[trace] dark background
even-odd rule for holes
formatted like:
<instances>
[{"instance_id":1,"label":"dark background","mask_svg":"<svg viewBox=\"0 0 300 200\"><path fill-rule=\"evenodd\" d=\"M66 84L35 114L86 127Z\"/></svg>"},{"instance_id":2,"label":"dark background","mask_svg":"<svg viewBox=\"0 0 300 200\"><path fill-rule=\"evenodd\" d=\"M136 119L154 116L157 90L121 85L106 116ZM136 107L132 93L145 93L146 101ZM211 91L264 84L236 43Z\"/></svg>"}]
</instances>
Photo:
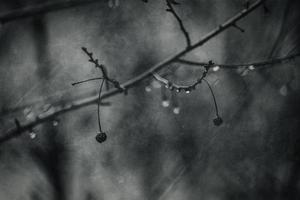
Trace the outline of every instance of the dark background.
<instances>
[{"instance_id":1,"label":"dark background","mask_svg":"<svg viewBox=\"0 0 300 200\"><path fill-rule=\"evenodd\" d=\"M119 95L108 100L112 106L101 108L102 124L109 140L102 144L97 143L94 138L97 132L96 106L91 106L60 116L58 125L49 122L35 128L36 138L31 140L29 133L0 145L0 199L58 199L110 200L129 199L215 200L222 199L300 199L299 167L300 163L299 134L299 59L269 68L247 72L240 70L220 70L209 74L207 78L212 84L224 123L219 128L213 125L212 120L215 116L211 96L206 86L202 85L193 93L176 95L167 109L162 107L161 90L149 79L130 91L128 96ZM131 78L185 47L185 41L174 18L166 11L164 1L150 1L146 4L138 0L121 1L119 6L111 9L106 1L10 22L0 25L0 104L1 108L0 125L1 134L14 125L14 117L24 122L55 105L65 104L71 100L93 94L97 89L98 83L90 83L75 87L70 86L74 81L95 77L98 72L87 60L80 48L85 45L107 67L110 75L122 82ZM232 27L186 57L193 60L206 62L212 60L217 63L243 63L279 57L298 52L299 48L299 37L300 3L296 0L267 0L266 4L270 12L266 14L261 7L238 23L246 32L242 33ZM194 42L244 7L244 1L198 0L181 0L182 6L175 7L191 35ZM202 72L200 68L180 66L168 77L180 83L192 83ZM41 0L0 0L0 13L14 9L45 2ZM179 115L172 113L175 97L181 108ZM151 92L144 91L150 84ZM16 112L10 109L20 107ZM170 99L172 93L166 92Z\"/></svg>"}]
</instances>

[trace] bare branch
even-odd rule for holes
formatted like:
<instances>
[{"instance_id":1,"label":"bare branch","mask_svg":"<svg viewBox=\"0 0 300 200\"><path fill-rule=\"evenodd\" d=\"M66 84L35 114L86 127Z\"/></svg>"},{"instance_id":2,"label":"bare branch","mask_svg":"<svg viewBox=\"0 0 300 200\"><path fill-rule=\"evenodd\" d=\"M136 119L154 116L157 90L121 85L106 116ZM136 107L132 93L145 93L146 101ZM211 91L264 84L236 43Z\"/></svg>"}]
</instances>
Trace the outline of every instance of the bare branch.
<instances>
[{"instance_id":1,"label":"bare branch","mask_svg":"<svg viewBox=\"0 0 300 200\"><path fill-rule=\"evenodd\" d=\"M283 62L289 61L295 59L300 56L300 53L296 53L296 54L289 55L284 57L273 59L257 62L248 63L232 64L213 64L212 67L216 67L217 66L221 68L228 69L236 69L240 67L249 67L253 66L256 69L260 68L271 67L276 64L279 64ZM197 66L203 67L208 65L208 63L204 62L199 62L182 59L179 59L175 61L182 64Z\"/></svg>"},{"instance_id":2,"label":"bare branch","mask_svg":"<svg viewBox=\"0 0 300 200\"><path fill-rule=\"evenodd\" d=\"M114 87L120 90L125 91L126 94L126 89L120 85L120 84L117 80L113 79L108 76L107 70L104 65L100 64L99 63L98 59L94 59L93 57L93 53L88 51L87 48L83 47L82 46L82 50L87 54L89 58L89 62L93 63L95 66L95 67L100 69L102 73L104 81L113 84ZM95 79L90 79L93 80ZM89 81L88 79L87 81Z\"/></svg>"},{"instance_id":3,"label":"bare branch","mask_svg":"<svg viewBox=\"0 0 300 200\"><path fill-rule=\"evenodd\" d=\"M201 46L227 29L233 25L233 24L246 16L262 4L265 0L258 0L251 5L250 5L248 9L244 9L210 32L201 39L196 43L174 55L167 58L163 61L155 65L141 74L120 85L123 88L127 89L136 86L141 82L147 78L151 77L153 73L154 73L167 66L191 51ZM98 95L95 96L92 96L85 99L75 101L66 105L61 108L57 108L57 110L52 113L47 113L39 117L35 120L24 124L18 129L14 127L0 137L0 144L11 139L16 137L20 135L24 132L31 129L36 126L53 119L62 114L82 108L99 102ZM105 99L115 95L123 92L123 90L114 88L106 92L101 95L101 99Z\"/></svg>"},{"instance_id":4,"label":"bare branch","mask_svg":"<svg viewBox=\"0 0 300 200\"><path fill-rule=\"evenodd\" d=\"M197 85L201 84L204 79L206 76L209 70L213 64L211 60L209 63L205 68L204 72L203 72L201 77L196 80L193 84L189 85L179 85L168 80L162 77L158 74L157 73L153 73L153 77L159 82L165 86L165 88L167 88L172 91L175 90L176 92L180 92L185 91L183 92L189 93L193 90L195 90Z\"/></svg>"},{"instance_id":5,"label":"bare branch","mask_svg":"<svg viewBox=\"0 0 300 200\"><path fill-rule=\"evenodd\" d=\"M7 117L27 108L31 108L42 107L42 104L49 104L54 107L62 104L62 102L68 102L73 100L71 99L81 99L87 96L91 96L97 93L96 89L93 91L85 92L80 94L75 97L70 98L68 94L68 92L62 93L61 91L45 97L42 97L26 102L19 106L12 107L2 108L0 112L0 121L5 117ZM101 106L111 106L111 102L101 102ZM52 102L54 98L58 99L60 99L53 102ZM66 97L68 98L61 98L62 96ZM69 91L69 89L68 89L64 91Z\"/></svg>"},{"instance_id":6,"label":"bare branch","mask_svg":"<svg viewBox=\"0 0 300 200\"><path fill-rule=\"evenodd\" d=\"M182 21L174 9L172 5L173 4L178 4L178 3L174 1L166 0L166 1L168 8L165 10L167 11L173 14L173 15L178 22L182 33L183 33L186 39L187 47L187 48L191 46L191 42L190 37L188 32L185 28Z\"/></svg>"},{"instance_id":7,"label":"bare branch","mask_svg":"<svg viewBox=\"0 0 300 200\"><path fill-rule=\"evenodd\" d=\"M220 126L223 122L223 120L220 116L219 114L217 102L212 88L208 81L205 78L207 74L209 69L213 63L211 61L208 63L212 64L205 67L205 70L202 75L196 82L191 85L184 86L173 83L170 81L160 76L156 73L153 74L154 78L159 82L165 86L164 88L166 88L172 91L175 89L177 93L183 91L187 93L191 93L192 90L195 90L197 85L202 83L202 81L204 81L208 87L210 91L213 98L214 105L216 114L216 118L213 121L216 126Z\"/></svg>"},{"instance_id":8,"label":"bare branch","mask_svg":"<svg viewBox=\"0 0 300 200\"><path fill-rule=\"evenodd\" d=\"M35 5L13 10L6 13L4 13L0 14L0 23L5 23L16 20L25 18L26 17L30 17L51 12L70 8L78 6L86 5L88 4L100 2L99 0L66 0L68 1L54 2L49 2L41 4Z\"/></svg>"}]
</instances>

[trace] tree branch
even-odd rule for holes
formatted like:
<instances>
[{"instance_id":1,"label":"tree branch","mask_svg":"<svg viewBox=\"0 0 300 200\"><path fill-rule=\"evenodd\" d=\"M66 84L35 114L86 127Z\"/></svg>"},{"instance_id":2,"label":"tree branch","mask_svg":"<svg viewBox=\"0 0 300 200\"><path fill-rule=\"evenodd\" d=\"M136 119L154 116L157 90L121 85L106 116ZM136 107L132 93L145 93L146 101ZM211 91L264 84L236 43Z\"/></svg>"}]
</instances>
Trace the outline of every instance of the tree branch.
<instances>
[{"instance_id":1,"label":"tree branch","mask_svg":"<svg viewBox=\"0 0 300 200\"><path fill-rule=\"evenodd\" d=\"M184 35L186 39L187 48L191 46L191 40L188 32L185 28L182 21L174 9L172 5L173 4L177 5L180 3L178 3L173 0L174 1L167 0L166 1L168 8L167 7L166 11L172 13L176 20L178 21L181 31Z\"/></svg>"},{"instance_id":2,"label":"tree branch","mask_svg":"<svg viewBox=\"0 0 300 200\"><path fill-rule=\"evenodd\" d=\"M201 39L196 43L174 55L171 56L147 70L143 73L137 76L122 84L121 83L121 87L128 89L133 87L139 84L143 80L152 76L152 74L167 66L188 53L204 44L233 25L233 24L246 16L262 4L265 0L257 0L256 2L249 6L249 8L244 9L238 13L210 32ZM11 139L21 135L25 131L29 130L38 125L53 119L62 114L72 111L76 110L83 107L98 103L98 95L75 101L66 105L61 108L57 108L54 112L50 113L46 113L40 116L35 120L24 124L17 128L16 127L11 129L0 137L0 144ZM105 99L107 98L123 92L123 90L118 88L114 88L102 94L101 99Z\"/></svg>"},{"instance_id":3,"label":"tree branch","mask_svg":"<svg viewBox=\"0 0 300 200\"><path fill-rule=\"evenodd\" d=\"M207 64L209 65L204 66L205 68L205 70L203 72L201 77L196 80L193 84L189 85L179 85L168 80L162 77L158 74L157 73L153 73L153 77L159 82L165 86L165 88L167 88L172 91L175 90L176 92L180 92L185 91L183 92L189 93L194 90L195 90L197 85L201 84L204 79L206 76L209 70L213 65L213 62L211 61Z\"/></svg>"},{"instance_id":4,"label":"tree branch","mask_svg":"<svg viewBox=\"0 0 300 200\"><path fill-rule=\"evenodd\" d=\"M95 66L95 67L100 69L102 73L104 81L107 83L109 83L113 84L115 88L122 90L126 93L126 89L123 87L121 87L120 83L116 80L109 77L107 71L106 67L104 65L100 64L99 63L98 59L94 59L93 57L93 53L88 51L87 48L83 47L82 46L82 50L86 53L89 58L89 62L93 63ZM82 81L85 82L92 80L96 80L94 79L89 79L91 80ZM98 79L100 79L99 77ZM72 85L74 85L73 83Z\"/></svg>"},{"instance_id":5,"label":"tree branch","mask_svg":"<svg viewBox=\"0 0 300 200\"><path fill-rule=\"evenodd\" d=\"M21 19L26 17L30 17L35 16L40 14L44 14L50 12L66 9L78 6L94 3L100 2L100 0L64 0L66 1L56 2L49 2L37 5L28 6L23 8L16 9L5 13L0 14L0 23L5 23L16 20Z\"/></svg>"},{"instance_id":6,"label":"tree branch","mask_svg":"<svg viewBox=\"0 0 300 200\"><path fill-rule=\"evenodd\" d=\"M296 54L289 55L284 57L273 59L257 62L248 63L232 64L213 64L212 67L216 67L217 66L221 68L230 69L235 69L241 67L249 67L251 66L257 69L258 68L262 68L272 66L275 64L279 64L283 62L288 61L295 59L300 56L300 53L296 53ZM197 66L204 67L202 66L206 66L210 63L203 62L199 62L182 59L179 59L175 61L182 64Z\"/></svg>"}]
</instances>

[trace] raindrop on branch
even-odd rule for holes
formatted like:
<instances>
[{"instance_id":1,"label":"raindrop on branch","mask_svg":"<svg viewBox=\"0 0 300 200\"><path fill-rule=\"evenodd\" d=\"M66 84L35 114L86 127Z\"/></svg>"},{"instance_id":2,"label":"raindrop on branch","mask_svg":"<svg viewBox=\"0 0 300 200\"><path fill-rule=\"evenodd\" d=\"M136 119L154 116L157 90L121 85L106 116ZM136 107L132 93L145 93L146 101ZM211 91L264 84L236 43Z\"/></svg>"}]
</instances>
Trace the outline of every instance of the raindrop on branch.
<instances>
[{"instance_id":1,"label":"raindrop on branch","mask_svg":"<svg viewBox=\"0 0 300 200\"><path fill-rule=\"evenodd\" d=\"M34 131L30 131L29 134L30 139L34 139L38 136L37 135Z\"/></svg>"},{"instance_id":2,"label":"raindrop on branch","mask_svg":"<svg viewBox=\"0 0 300 200\"><path fill-rule=\"evenodd\" d=\"M191 92L191 91L188 87L186 90L185 88L185 93L188 94L192 93Z\"/></svg>"},{"instance_id":3,"label":"raindrop on branch","mask_svg":"<svg viewBox=\"0 0 300 200\"><path fill-rule=\"evenodd\" d=\"M288 88L286 84L284 85L280 88L279 93L283 96L287 96L288 92Z\"/></svg>"},{"instance_id":4,"label":"raindrop on branch","mask_svg":"<svg viewBox=\"0 0 300 200\"><path fill-rule=\"evenodd\" d=\"M57 120L53 120L52 125L53 123L54 128L55 127L59 125L59 121Z\"/></svg>"},{"instance_id":5,"label":"raindrop on branch","mask_svg":"<svg viewBox=\"0 0 300 200\"><path fill-rule=\"evenodd\" d=\"M151 92L152 90L150 86L146 86L145 89L146 92Z\"/></svg>"},{"instance_id":6,"label":"raindrop on branch","mask_svg":"<svg viewBox=\"0 0 300 200\"><path fill-rule=\"evenodd\" d=\"M170 101L168 100L163 100L162 102L162 106L165 107L169 107L170 105Z\"/></svg>"},{"instance_id":7,"label":"raindrop on branch","mask_svg":"<svg viewBox=\"0 0 300 200\"><path fill-rule=\"evenodd\" d=\"M215 72L219 71L220 67L219 66L215 66L211 69Z\"/></svg>"},{"instance_id":8,"label":"raindrop on branch","mask_svg":"<svg viewBox=\"0 0 300 200\"><path fill-rule=\"evenodd\" d=\"M253 65L251 65L247 68L252 71L253 70L255 70L255 66Z\"/></svg>"},{"instance_id":9,"label":"raindrop on branch","mask_svg":"<svg viewBox=\"0 0 300 200\"><path fill-rule=\"evenodd\" d=\"M152 86L152 87L157 89L162 87L161 86L161 85L158 81L154 80L154 82L153 80L151 84Z\"/></svg>"},{"instance_id":10,"label":"raindrop on branch","mask_svg":"<svg viewBox=\"0 0 300 200\"><path fill-rule=\"evenodd\" d=\"M180 114L180 107L174 107L173 109L173 113L177 115Z\"/></svg>"}]
</instances>

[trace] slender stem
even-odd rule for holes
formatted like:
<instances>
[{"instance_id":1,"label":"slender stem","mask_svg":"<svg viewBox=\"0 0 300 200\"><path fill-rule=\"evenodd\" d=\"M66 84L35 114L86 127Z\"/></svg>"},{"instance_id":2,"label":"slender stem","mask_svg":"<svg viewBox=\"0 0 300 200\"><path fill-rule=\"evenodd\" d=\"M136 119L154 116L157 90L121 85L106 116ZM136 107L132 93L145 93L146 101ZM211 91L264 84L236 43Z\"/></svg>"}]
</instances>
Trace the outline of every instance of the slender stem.
<instances>
[{"instance_id":1,"label":"slender stem","mask_svg":"<svg viewBox=\"0 0 300 200\"><path fill-rule=\"evenodd\" d=\"M72 84L73 86L79 84L91 81L98 80L102 80L105 78L99 77L97 78L93 78L81 81L73 83Z\"/></svg>"},{"instance_id":2,"label":"slender stem","mask_svg":"<svg viewBox=\"0 0 300 200\"><path fill-rule=\"evenodd\" d=\"M189 34L184 25L182 21L174 9L171 2L169 1L171 0L166 0L167 5L168 7L167 11L173 14L173 15L177 21L180 27L181 32L184 34L186 40L187 48L190 46L191 46L191 40Z\"/></svg>"},{"instance_id":3,"label":"slender stem","mask_svg":"<svg viewBox=\"0 0 300 200\"><path fill-rule=\"evenodd\" d=\"M102 133L102 130L100 118L100 110L101 96L103 85L105 81L103 80L102 80L99 90L98 98L97 111L98 120L99 132Z\"/></svg>"},{"instance_id":4,"label":"slender stem","mask_svg":"<svg viewBox=\"0 0 300 200\"><path fill-rule=\"evenodd\" d=\"M208 81L205 79L202 80L207 84L207 85L210 91L213 98L215 110L216 112L216 116L219 117L218 107L217 104L215 96L213 90L210 85Z\"/></svg>"},{"instance_id":5,"label":"slender stem","mask_svg":"<svg viewBox=\"0 0 300 200\"><path fill-rule=\"evenodd\" d=\"M152 76L153 73L156 72L174 62L181 57L195 49L201 46L216 36L229 28L233 24L246 16L260 6L265 0L257 0L256 2L249 6L249 8L244 9L207 34L195 44L194 44L188 48L186 48L178 53L167 58L161 62L155 65L141 74L135 77L120 85L121 87L126 89L131 88L137 85L145 79ZM62 114L84 107L94 104L98 102L98 96L91 96L81 100L74 101L50 114L46 114L39 117L36 120L23 124L19 130L15 127L0 136L0 144L18 136L25 131L29 130L38 125L48 121ZM124 92L121 88L114 88L102 94L101 99L105 99L110 97Z\"/></svg>"}]
</instances>

